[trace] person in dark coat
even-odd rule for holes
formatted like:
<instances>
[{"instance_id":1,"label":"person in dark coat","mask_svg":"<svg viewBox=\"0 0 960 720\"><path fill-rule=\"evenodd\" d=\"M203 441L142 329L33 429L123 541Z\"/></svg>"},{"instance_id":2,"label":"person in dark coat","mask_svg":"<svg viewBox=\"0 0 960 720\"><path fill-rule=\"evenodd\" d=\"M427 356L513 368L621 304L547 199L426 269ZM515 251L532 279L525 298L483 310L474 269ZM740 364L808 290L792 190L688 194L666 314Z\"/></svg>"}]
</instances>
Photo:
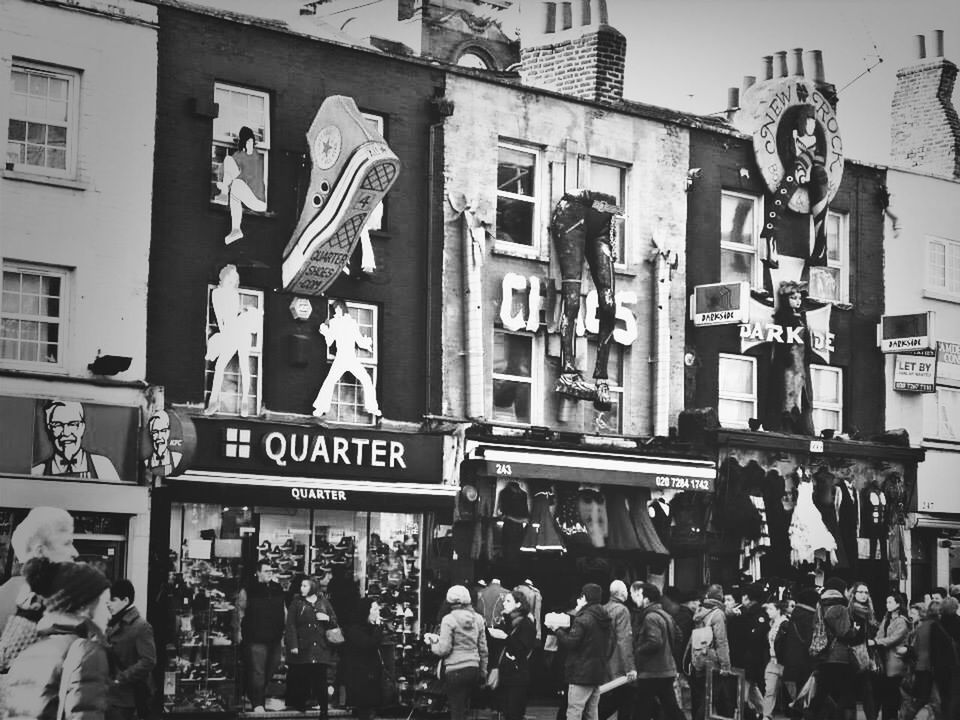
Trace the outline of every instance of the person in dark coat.
<instances>
[{"instance_id":1,"label":"person in dark coat","mask_svg":"<svg viewBox=\"0 0 960 720\"><path fill-rule=\"evenodd\" d=\"M643 582L634 582L631 586L631 598L638 609L633 616L635 662L637 670L637 679L634 697L636 720L652 720L656 715L658 704L664 720L684 720L684 715L678 704L674 688L677 671L672 646L674 620L662 607L660 590L657 586Z\"/></svg>"},{"instance_id":2,"label":"person in dark coat","mask_svg":"<svg viewBox=\"0 0 960 720\"><path fill-rule=\"evenodd\" d=\"M770 658L768 637L769 627L769 619L763 605L765 594L761 585L754 583L745 588L742 595L741 616L735 627L738 631L736 636L731 639L731 662L736 667L741 667L745 670L746 690L745 702L758 717L762 717L765 680L765 671Z\"/></svg>"},{"instance_id":3,"label":"person in dark coat","mask_svg":"<svg viewBox=\"0 0 960 720\"><path fill-rule=\"evenodd\" d=\"M819 708L817 716L826 720L832 715L842 720L853 720L856 716L856 672L853 662L851 646L866 641L865 637L853 622L845 594L847 585L842 579L834 577L826 581L819 600L828 644L820 659L818 670L818 688L815 702ZM824 702L828 707L821 707L819 702Z\"/></svg>"},{"instance_id":4,"label":"person in dark coat","mask_svg":"<svg viewBox=\"0 0 960 720\"><path fill-rule=\"evenodd\" d=\"M273 570L269 561L261 560L258 564L255 581L240 590L237 601L237 618L236 639L242 646L246 672L245 687L247 695L255 712L264 713L266 688L280 663L281 643L284 632L285 613L284 592L280 584L273 579Z\"/></svg>"},{"instance_id":5,"label":"person in dark coat","mask_svg":"<svg viewBox=\"0 0 960 720\"><path fill-rule=\"evenodd\" d=\"M32 591L45 598L45 611L37 626L38 640L20 653L8 672L8 691L6 697L6 720L57 720L62 717L89 720L104 720L107 706L107 693L111 680L108 652L103 631L109 619L109 582L101 572L88 565L69 562L51 562L44 557L29 560L24 568L24 575Z\"/></svg>"},{"instance_id":6,"label":"person in dark coat","mask_svg":"<svg viewBox=\"0 0 960 720\"><path fill-rule=\"evenodd\" d=\"M152 626L140 614L134 604L135 592L132 583L127 579L120 579L113 583L108 607L112 615L107 627L106 635L117 672L108 694L107 720L133 720L138 717L146 717L149 711L149 700L151 693L151 674L156 664L156 650Z\"/></svg>"},{"instance_id":7,"label":"person in dark coat","mask_svg":"<svg viewBox=\"0 0 960 720\"><path fill-rule=\"evenodd\" d=\"M383 705L383 675L386 671L380 649L383 642L383 631L380 615L380 606L376 598L366 597L358 601L353 621L343 627L345 640L341 658L341 672L347 695L347 704L353 707L358 720L372 720L377 709Z\"/></svg>"},{"instance_id":8,"label":"person in dark coat","mask_svg":"<svg viewBox=\"0 0 960 720\"><path fill-rule=\"evenodd\" d=\"M306 711L306 701L311 695L317 699L322 717L327 718L329 698L327 687L327 669L336 662L335 651L328 642L326 635L328 629L338 627L337 620L332 604L319 591L316 581L311 578L306 578L301 581L299 596L293 599L287 614L284 636L288 669L286 688L287 693L286 702L287 706L299 711Z\"/></svg>"},{"instance_id":9,"label":"person in dark coat","mask_svg":"<svg viewBox=\"0 0 960 720\"><path fill-rule=\"evenodd\" d=\"M531 679L529 658L537 643L535 626L529 616L530 608L528 598L521 591L512 591L503 597L503 613L501 621L489 634L502 641L503 645L498 662L490 665L499 669L499 683L496 692L500 710L505 720L522 720L525 716Z\"/></svg>"},{"instance_id":10,"label":"person in dark coat","mask_svg":"<svg viewBox=\"0 0 960 720\"><path fill-rule=\"evenodd\" d=\"M609 671L608 660L612 646L611 618L601 605L602 591L599 585L589 583L583 586L570 628L556 628L558 643L568 651L565 667L565 676L568 684L567 695L567 720L598 720L599 686L608 680Z\"/></svg>"},{"instance_id":11,"label":"person in dark coat","mask_svg":"<svg viewBox=\"0 0 960 720\"><path fill-rule=\"evenodd\" d=\"M817 611L816 607L819 601L819 596L815 588L806 588L799 591L796 596L796 603L786 623L782 649L784 669L782 679L788 690L790 697L796 697L800 688L804 686L813 671L813 663L809 651ZM791 709L791 717L800 717L802 712L798 709Z\"/></svg>"}]
</instances>

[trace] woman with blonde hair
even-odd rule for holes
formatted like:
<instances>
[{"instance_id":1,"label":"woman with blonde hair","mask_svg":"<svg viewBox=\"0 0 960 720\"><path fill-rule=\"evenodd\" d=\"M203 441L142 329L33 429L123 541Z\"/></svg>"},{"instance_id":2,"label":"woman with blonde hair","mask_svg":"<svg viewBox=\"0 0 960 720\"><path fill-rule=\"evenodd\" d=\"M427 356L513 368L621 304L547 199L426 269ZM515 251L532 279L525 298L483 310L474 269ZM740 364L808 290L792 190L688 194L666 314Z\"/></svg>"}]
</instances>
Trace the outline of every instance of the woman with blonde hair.
<instances>
[{"instance_id":1,"label":"woman with blonde hair","mask_svg":"<svg viewBox=\"0 0 960 720\"><path fill-rule=\"evenodd\" d=\"M465 720L471 693L486 676L488 655L484 617L473 611L469 589L461 585L455 585L448 590L445 598L451 610L442 618L438 634L427 633L424 638L431 646L432 652L442 658L444 686L450 708L450 720Z\"/></svg>"}]
</instances>

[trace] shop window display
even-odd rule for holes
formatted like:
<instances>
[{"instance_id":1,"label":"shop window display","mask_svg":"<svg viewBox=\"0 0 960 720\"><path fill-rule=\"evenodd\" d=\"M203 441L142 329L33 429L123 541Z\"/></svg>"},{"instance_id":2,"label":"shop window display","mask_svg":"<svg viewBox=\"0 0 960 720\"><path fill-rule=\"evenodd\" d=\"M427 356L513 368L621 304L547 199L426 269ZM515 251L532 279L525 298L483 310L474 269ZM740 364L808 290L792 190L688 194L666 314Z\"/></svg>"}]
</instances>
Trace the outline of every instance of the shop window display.
<instances>
[{"instance_id":1,"label":"shop window display","mask_svg":"<svg viewBox=\"0 0 960 720\"><path fill-rule=\"evenodd\" d=\"M170 615L166 623L165 651L164 706L167 712L230 711L249 709L242 665L237 599L241 589L253 582L258 563L269 562L275 580L282 586L287 604L299 593L302 578L314 578L333 606L340 624L350 623L358 599L365 594L379 598L385 633L384 661L395 673L400 671L406 653L420 629L420 529L423 516L411 514L291 508L227 507L216 504L174 503L171 513L170 556L174 569L169 579ZM283 709L286 692L286 662L282 659L266 686L266 709Z\"/></svg>"}]
</instances>

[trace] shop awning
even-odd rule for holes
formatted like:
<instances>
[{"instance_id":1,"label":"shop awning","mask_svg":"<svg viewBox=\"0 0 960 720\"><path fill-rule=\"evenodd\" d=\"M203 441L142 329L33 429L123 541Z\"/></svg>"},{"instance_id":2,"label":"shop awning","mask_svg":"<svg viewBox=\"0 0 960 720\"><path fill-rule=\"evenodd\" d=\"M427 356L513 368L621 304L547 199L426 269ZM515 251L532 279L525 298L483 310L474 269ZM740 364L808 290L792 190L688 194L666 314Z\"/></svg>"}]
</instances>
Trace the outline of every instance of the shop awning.
<instances>
[{"instance_id":1,"label":"shop awning","mask_svg":"<svg viewBox=\"0 0 960 720\"><path fill-rule=\"evenodd\" d=\"M954 531L960 531L960 518L952 514L940 514L932 513L918 512L913 515L917 523L913 526L917 529L923 529L927 528Z\"/></svg>"},{"instance_id":2,"label":"shop awning","mask_svg":"<svg viewBox=\"0 0 960 720\"><path fill-rule=\"evenodd\" d=\"M563 450L553 451L535 447L486 445L475 447L470 457L475 460L481 475L489 477L514 477L520 479L543 479L555 481L633 486L691 491L713 492L716 475L716 466L712 461L666 457L634 457L624 454L581 452Z\"/></svg>"},{"instance_id":3,"label":"shop awning","mask_svg":"<svg viewBox=\"0 0 960 720\"><path fill-rule=\"evenodd\" d=\"M165 485L174 491L178 500L208 502L215 497L221 503L336 508L356 510L413 512L451 508L459 487L441 484L292 477L279 478L230 473L190 471L182 475L166 481Z\"/></svg>"}]
</instances>

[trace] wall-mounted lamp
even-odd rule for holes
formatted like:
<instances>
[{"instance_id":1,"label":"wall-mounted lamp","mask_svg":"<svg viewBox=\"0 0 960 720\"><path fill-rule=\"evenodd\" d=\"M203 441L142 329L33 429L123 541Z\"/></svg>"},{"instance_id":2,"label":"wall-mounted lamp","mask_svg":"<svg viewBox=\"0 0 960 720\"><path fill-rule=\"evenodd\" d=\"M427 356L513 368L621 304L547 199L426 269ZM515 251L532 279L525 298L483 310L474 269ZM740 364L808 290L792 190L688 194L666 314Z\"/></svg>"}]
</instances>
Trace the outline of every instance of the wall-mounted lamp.
<instances>
[{"instance_id":1,"label":"wall-mounted lamp","mask_svg":"<svg viewBox=\"0 0 960 720\"><path fill-rule=\"evenodd\" d=\"M131 357L98 354L94 361L87 366L89 371L97 375L111 376L127 370L130 366L132 361Z\"/></svg>"}]
</instances>

